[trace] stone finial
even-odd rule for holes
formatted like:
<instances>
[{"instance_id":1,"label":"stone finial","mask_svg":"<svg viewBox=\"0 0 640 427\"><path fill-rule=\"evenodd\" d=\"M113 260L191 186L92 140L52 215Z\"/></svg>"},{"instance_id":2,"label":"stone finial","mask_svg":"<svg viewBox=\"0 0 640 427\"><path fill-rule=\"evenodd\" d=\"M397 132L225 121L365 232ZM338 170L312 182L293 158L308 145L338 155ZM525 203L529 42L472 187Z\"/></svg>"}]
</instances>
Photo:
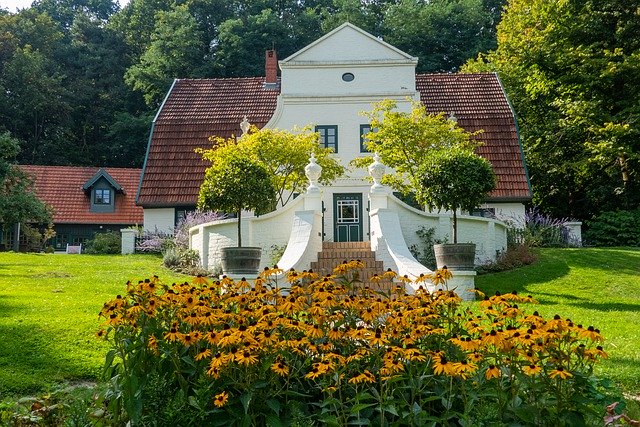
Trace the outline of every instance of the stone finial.
<instances>
[{"instance_id":1,"label":"stone finial","mask_svg":"<svg viewBox=\"0 0 640 427\"><path fill-rule=\"evenodd\" d=\"M373 157L374 161L368 168L369 173L372 178L374 183L371 188L371 191L375 191L383 188L381 181L386 169L383 163L380 162L380 158L378 153L376 152Z\"/></svg>"},{"instance_id":2,"label":"stone finial","mask_svg":"<svg viewBox=\"0 0 640 427\"><path fill-rule=\"evenodd\" d=\"M309 163L305 168L305 174L309 181L309 185L307 189L307 193L318 193L320 190L317 184L322 172L322 167L316 163L315 155L312 151L310 158Z\"/></svg>"},{"instance_id":3,"label":"stone finial","mask_svg":"<svg viewBox=\"0 0 640 427\"><path fill-rule=\"evenodd\" d=\"M240 124L240 127L242 131L242 134L243 136L247 134L250 127L250 124L248 120L246 114Z\"/></svg>"}]
</instances>

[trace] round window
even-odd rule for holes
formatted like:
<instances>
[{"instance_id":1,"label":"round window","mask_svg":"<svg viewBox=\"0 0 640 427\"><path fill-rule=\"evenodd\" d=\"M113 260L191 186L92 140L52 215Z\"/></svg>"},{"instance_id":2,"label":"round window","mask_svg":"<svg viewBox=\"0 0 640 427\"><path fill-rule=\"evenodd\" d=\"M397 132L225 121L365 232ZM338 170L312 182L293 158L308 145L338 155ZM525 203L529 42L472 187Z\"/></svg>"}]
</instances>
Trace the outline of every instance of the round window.
<instances>
[{"instance_id":1,"label":"round window","mask_svg":"<svg viewBox=\"0 0 640 427\"><path fill-rule=\"evenodd\" d=\"M342 80L346 82L349 82L353 81L355 77L353 73L344 73L342 76Z\"/></svg>"}]
</instances>

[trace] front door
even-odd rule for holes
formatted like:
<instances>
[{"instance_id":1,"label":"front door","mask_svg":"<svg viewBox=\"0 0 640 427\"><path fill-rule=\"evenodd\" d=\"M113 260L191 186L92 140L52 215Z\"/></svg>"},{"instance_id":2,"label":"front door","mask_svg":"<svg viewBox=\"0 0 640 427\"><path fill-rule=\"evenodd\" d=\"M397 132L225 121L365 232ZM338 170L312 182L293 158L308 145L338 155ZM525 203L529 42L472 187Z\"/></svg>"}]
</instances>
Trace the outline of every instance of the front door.
<instances>
[{"instance_id":1,"label":"front door","mask_svg":"<svg viewBox=\"0 0 640 427\"><path fill-rule=\"evenodd\" d=\"M362 241L363 237L362 206L362 193L343 193L339 194L334 194L334 242L347 242Z\"/></svg>"}]
</instances>

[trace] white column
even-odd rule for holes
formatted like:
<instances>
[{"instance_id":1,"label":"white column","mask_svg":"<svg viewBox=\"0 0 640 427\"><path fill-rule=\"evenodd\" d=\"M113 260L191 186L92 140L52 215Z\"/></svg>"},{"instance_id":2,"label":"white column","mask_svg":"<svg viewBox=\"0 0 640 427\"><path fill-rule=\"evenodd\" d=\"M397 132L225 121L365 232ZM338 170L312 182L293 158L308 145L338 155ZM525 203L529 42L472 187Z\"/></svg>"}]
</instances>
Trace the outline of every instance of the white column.
<instances>
[{"instance_id":1,"label":"white column","mask_svg":"<svg viewBox=\"0 0 640 427\"><path fill-rule=\"evenodd\" d=\"M135 241L137 230L133 229L121 229L121 254L131 254L135 253Z\"/></svg>"}]
</instances>

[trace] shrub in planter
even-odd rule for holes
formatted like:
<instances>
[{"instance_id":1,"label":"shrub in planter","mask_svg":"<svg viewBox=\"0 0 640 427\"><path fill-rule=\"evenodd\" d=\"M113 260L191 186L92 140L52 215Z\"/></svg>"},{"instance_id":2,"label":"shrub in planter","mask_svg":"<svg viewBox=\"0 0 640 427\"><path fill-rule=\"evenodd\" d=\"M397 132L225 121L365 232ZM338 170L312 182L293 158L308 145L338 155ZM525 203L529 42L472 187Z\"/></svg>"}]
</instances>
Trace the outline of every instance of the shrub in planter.
<instances>
[{"instance_id":1,"label":"shrub in planter","mask_svg":"<svg viewBox=\"0 0 640 427\"><path fill-rule=\"evenodd\" d=\"M336 267L334 277L319 277L311 272L287 272L284 284L275 279L284 272L276 268L264 270L254 284L226 279L211 283L201 276L184 283L164 284L156 277L127 285L126 292L106 303L100 313L105 327L98 333L112 345L107 357L109 415L114 424L192 423L202 425L351 425L450 425L455 421L460 425L580 425L601 421L603 406L613 401L602 381L592 375L594 363L606 354L602 347L602 337L596 328L583 326L558 316L546 320L536 312L526 313L523 308L534 301L529 297L510 294L485 297L477 314L460 305L460 297L448 290L430 293L420 288L413 296L404 292L404 283L386 294L350 286L363 263L351 260ZM445 289L449 272L444 270L416 279L418 283L428 280ZM379 277L394 277L389 270Z\"/></svg>"}]
</instances>

